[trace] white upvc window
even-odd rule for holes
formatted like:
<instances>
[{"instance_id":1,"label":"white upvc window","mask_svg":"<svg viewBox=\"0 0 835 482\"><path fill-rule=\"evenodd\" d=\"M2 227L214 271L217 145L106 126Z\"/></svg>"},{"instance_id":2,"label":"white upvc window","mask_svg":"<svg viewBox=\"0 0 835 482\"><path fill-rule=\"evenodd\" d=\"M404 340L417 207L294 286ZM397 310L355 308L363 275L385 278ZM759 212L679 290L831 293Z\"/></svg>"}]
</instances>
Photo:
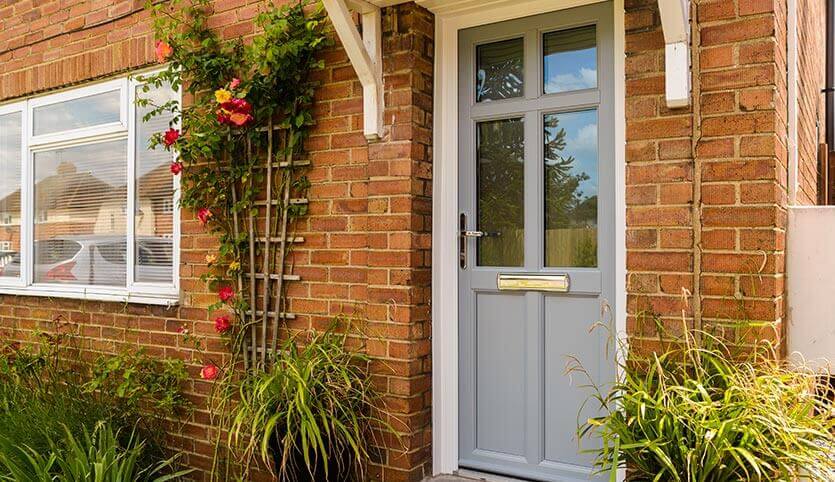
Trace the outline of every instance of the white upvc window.
<instances>
[{"instance_id":1,"label":"white upvc window","mask_svg":"<svg viewBox=\"0 0 835 482\"><path fill-rule=\"evenodd\" d=\"M181 93L166 86L145 89L139 77L124 77L0 106L0 246L7 248L0 253L0 293L157 304L175 304L179 297L179 179L169 171L174 155L160 147L149 149L151 135L166 130L174 116L158 116L145 123L142 117L156 105L181 99ZM136 106L136 97L152 101L148 107Z\"/></svg>"}]
</instances>

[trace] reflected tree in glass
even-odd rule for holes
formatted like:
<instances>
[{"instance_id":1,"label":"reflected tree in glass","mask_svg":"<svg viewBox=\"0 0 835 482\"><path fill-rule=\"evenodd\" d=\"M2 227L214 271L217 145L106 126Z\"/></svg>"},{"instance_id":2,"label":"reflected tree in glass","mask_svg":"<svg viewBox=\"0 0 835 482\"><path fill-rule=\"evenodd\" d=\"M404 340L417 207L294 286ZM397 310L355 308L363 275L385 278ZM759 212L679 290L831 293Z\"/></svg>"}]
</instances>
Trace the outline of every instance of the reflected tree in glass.
<instances>
[{"instance_id":1,"label":"reflected tree in glass","mask_svg":"<svg viewBox=\"0 0 835 482\"><path fill-rule=\"evenodd\" d=\"M523 74L524 42L523 38L518 38L477 46L476 93L476 101L480 102L520 97L523 93Z\"/></svg>"},{"instance_id":2,"label":"reflected tree in glass","mask_svg":"<svg viewBox=\"0 0 835 482\"><path fill-rule=\"evenodd\" d=\"M545 236L546 266L581 267L597 267L597 210L596 167L597 159L596 136L596 111L585 111L560 114L551 114L544 117L544 128ZM592 127L593 136L585 153L588 162L585 168L580 168L577 157L569 153L574 149L569 145L567 129L560 125L561 121ZM581 129L574 129L574 137L581 138Z\"/></svg>"},{"instance_id":3,"label":"reflected tree in glass","mask_svg":"<svg viewBox=\"0 0 835 482\"><path fill-rule=\"evenodd\" d=\"M494 235L484 238L479 238L477 244L478 266L522 266L524 262L524 125L522 119L506 119L478 123L477 171L477 189L478 229Z\"/></svg>"}]
</instances>

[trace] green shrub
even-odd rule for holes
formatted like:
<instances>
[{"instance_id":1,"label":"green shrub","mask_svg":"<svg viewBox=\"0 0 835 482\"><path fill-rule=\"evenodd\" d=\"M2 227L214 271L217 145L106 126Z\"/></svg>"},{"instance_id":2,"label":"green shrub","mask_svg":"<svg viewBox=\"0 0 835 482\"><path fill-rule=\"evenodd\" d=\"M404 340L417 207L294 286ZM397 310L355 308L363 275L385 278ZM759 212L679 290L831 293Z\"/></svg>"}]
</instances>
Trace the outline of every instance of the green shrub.
<instances>
[{"instance_id":1,"label":"green shrub","mask_svg":"<svg viewBox=\"0 0 835 482\"><path fill-rule=\"evenodd\" d=\"M176 479L186 475L189 471L173 472L174 458L161 461L154 465L142 468L140 462L145 447L144 443L139 441L135 432L130 433L126 443L121 443L111 425L105 422L98 422L92 431L83 428L79 437L74 436L70 429L65 429L63 436L57 439L50 439L50 450L44 451L16 444L0 436L0 465L5 472L0 479L19 482L125 482L144 481L163 482Z\"/></svg>"},{"instance_id":2,"label":"green shrub","mask_svg":"<svg viewBox=\"0 0 835 482\"><path fill-rule=\"evenodd\" d=\"M348 480L354 477L361 479L373 440L371 427L391 431L391 427L373 414L379 409L379 399L367 371L370 360L366 355L348 350L345 346L347 335L336 332L334 326L322 333L311 332L308 340L300 347L300 340L293 337L284 343L273 367L266 372L254 373L242 381L239 391L240 401L234 409L229 441L241 453L245 466L257 456L283 480L310 479L319 480Z\"/></svg>"},{"instance_id":3,"label":"green shrub","mask_svg":"<svg viewBox=\"0 0 835 482\"><path fill-rule=\"evenodd\" d=\"M0 437L8 444L23 446L42 453L49 453L51 441L61 438L66 429L79 436L85 427L93 427L98 421L108 418L109 410L83 391L79 366L60 356L70 348L49 339L35 347L22 347L16 344L9 344L0 350Z\"/></svg>"},{"instance_id":4,"label":"green shrub","mask_svg":"<svg viewBox=\"0 0 835 482\"><path fill-rule=\"evenodd\" d=\"M191 405L182 392L182 387L189 377L183 361L178 359L160 359L150 356L141 348L133 351L124 351L115 355L101 355L93 362L91 378L83 386L84 392L98 396L102 404L111 405L111 414L115 417L122 417L121 426L129 426L138 422L147 430L157 430L156 423L191 410Z\"/></svg>"},{"instance_id":5,"label":"green shrub","mask_svg":"<svg viewBox=\"0 0 835 482\"><path fill-rule=\"evenodd\" d=\"M642 356L634 351L624 353L620 381L608 390L597 389L593 398L602 406L602 414L580 425L580 437L599 439L603 446L597 453L597 463L601 471L614 475L617 468L629 468L629 480L706 482L751 481L832 480L835 463L831 455L835 440L828 404L820 397L822 386L816 373L788 366L767 350L734 350L712 334L697 332L666 344L664 353Z\"/></svg>"},{"instance_id":6,"label":"green shrub","mask_svg":"<svg viewBox=\"0 0 835 482\"><path fill-rule=\"evenodd\" d=\"M0 473L0 479L16 480L21 473L12 474L12 470L29 470L28 475L36 480L39 472L60 474L62 457L72 448L64 444L90 442L102 443L106 437L98 427L103 423L115 433L123 447L133 447L139 474L149 471L165 460L164 455L161 424L187 403L180 392L180 385L188 376L181 361L156 360L140 351L101 357L91 366L81 358L73 332L58 334L41 334L39 343L28 347L15 343L0 344ZM43 465L35 472L36 462Z\"/></svg>"}]
</instances>

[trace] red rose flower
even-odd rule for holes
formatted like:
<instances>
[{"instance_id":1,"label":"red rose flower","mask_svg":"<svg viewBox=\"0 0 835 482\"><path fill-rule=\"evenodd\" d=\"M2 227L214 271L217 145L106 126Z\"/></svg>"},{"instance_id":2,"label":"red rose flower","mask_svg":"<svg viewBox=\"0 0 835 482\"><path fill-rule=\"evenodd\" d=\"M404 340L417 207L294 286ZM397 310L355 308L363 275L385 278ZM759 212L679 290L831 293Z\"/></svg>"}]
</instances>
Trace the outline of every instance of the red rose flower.
<instances>
[{"instance_id":1,"label":"red rose flower","mask_svg":"<svg viewBox=\"0 0 835 482\"><path fill-rule=\"evenodd\" d=\"M218 295L221 301L225 303L230 301L235 295L235 291L229 286L224 286L219 290Z\"/></svg>"},{"instance_id":2,"label":"red rose flower","mask_svg":"<svg viewBox=\"0 0 835 482\"><path fill-rule=\"evenodd\" d=\"M159 40L155 44L155 54L158 62L163 63L173 54L173 49L169 43Z\"/></svg>"},{"instance_id":3,"label":"red rose flower","mask_svg":"<svg viewBox=\"0 0 835 482\"><path fill-rule=\"evenodd\" d=\"M198 210L197 216L200 222L204 225L208 223L209 219L213 217L213 214L210 209L206 208L202 208Z\"/></svg>"},{"instance_id":4,"label":"red rose flower","mask_svg":"<svg viewBox=\"0 0 835 482\"><path fill-rule=\"evenodd\" d=\"M244 99L238 98L233 98L228 101L220 104L220 108L217 113L219 122L225 124L231 124L239 127L243 127L255 120L251 114L252 110L252 105Z\"/></svg>"},{"instance_id":5,"label":"red rose flower","mask_svg":"<svg viewBox=\"0 0 835 482\"><path fill-rule=\"evenodd\" d=\"M219 333L223 334L231 329L231 325L230 320L228 316L222 316L215 318L214 323L215 330Z\"/></svg>"},{"instance_id":6,"label":"red rose flower","mask_svg":"<svg viewBox=\"0 0 835 482\"><path fill-rule=\"evenodd\" d=\"M246 114L250 114L252 110L252 107L250 103L244 99L240 98L233 98L228 102L223 104L229 104L233 108L227 109L237 113Z\"/></svg>"},{"instance_id":7,"label":"red rose flower","mask_svg":"<svg viewBox=\"0 0 835 482\"><path fill-rule=\"evenodd\" d=\"M179 175L183 170L183 164L179 162L173 162L170 166L170 170L172 174L177 175Z\"/></svg>"},{"instance_id":8,"label":"red rose flower","mask_svg":"<svg viewBox=\"0 0 835 482\"><path fill-rule=\"evenodd\" d=\"M202 379L210 381L214 380L218 377L219 371L218 367L212 363L209 363L202 368L200 375Z\"/></svg>"},{"instance_id":9,"label":"red rose flower","mask_svg":"<svg viewBox=\"0 0 835 482\"><path fill-rule=\"evenodd\" d=\"M233 90L237 88L241 83L241 80L238 78L233 78L229 86L231 90Z\"/></svg>"},{"instance_id":10,"label":"red rose flower","mask_svg":"<svg viewBox=\"0 0 835 482\"><path fill-rule=\"evenodd\" d=\"M229 121L233 124L238 127L244 127L255 119L250 114L236 113L232 113L229 117Z\"/></svg>"},{"instance_id":11,"label":"red rose flower","mask_svg":"<svg viewBox=\"0 0 835 482\"><path fill-rule=\"evenodd\" d=\"M170 128L164 133L163 140L165 147L169 147L177 141L180 136L180 131L176 129Z\"/></svg>"}]
</instances>

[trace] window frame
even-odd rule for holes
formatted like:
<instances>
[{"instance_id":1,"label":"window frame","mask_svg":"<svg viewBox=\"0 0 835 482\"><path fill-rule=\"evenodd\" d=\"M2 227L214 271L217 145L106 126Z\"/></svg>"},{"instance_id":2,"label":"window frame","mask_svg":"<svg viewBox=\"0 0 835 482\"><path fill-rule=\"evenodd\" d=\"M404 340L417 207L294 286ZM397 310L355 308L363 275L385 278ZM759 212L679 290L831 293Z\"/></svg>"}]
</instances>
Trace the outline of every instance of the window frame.
<instances>
[{"instance_id":1,"label":"window frame","mask_svg":"<svg viewBox=\"0 0 835 482\"><path fill-rule=\"evenodd\" d=\"M138 88L145 84L137 78L154 72L144 71L117 78L11 103L0 105L0 115L20 112L22 125L21 154L21 273L17 279L0 278L0 294L23 295L162 305L174 305L179 302L180 282L179 270L181 229L179 204L181 192L179 176L173 176L172 283L136 282L136 201L137 185L136 138L138 134L136 101ZM117 140L126 142L127 208L126 250L126 282L124 287L66 284L34 283L34 201L35 197L34 174L34 153L62 148ZM118 89L120 100L120 121L34 136L34 109ZM177 101L182 102L182 88L176 92ZM176 154L172 154L172 161L176 160Z\"/></svg>"}]
</instances>

